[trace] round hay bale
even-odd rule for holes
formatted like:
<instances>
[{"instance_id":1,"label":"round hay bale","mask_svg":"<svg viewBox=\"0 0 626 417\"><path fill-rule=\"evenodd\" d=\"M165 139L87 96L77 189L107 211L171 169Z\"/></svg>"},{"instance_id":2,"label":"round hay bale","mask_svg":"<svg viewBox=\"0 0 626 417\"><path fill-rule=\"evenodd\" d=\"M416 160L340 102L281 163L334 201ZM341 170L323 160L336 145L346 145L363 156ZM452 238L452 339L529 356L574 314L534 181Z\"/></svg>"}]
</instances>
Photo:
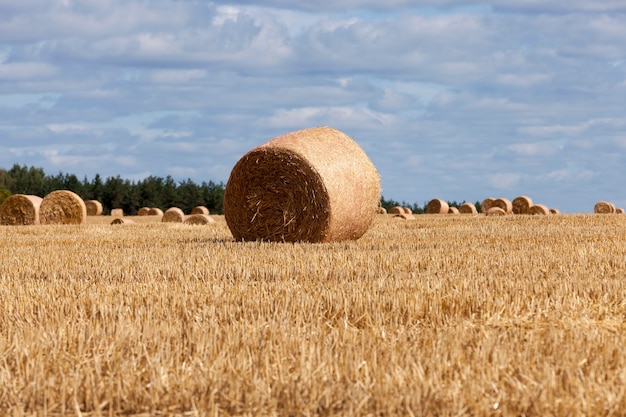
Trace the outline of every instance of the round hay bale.
<instances>
[{"instance_id":1,"label":"round hay bale","mask_svg":"<svg viewBox=\"0 0 626 417\"><path fill-rule=\"evenodd\" d=\"M498 198L493 201L493 207L498 207L504 210L506 214L508 214L512 213L512 205L511 201L505 198Z\"/></svg>"},{"instance_id":2,"label":"round hay bale","mask_svg":"<svg viewBox=\"0 0 626 417\"><path fill-rule=\"evenodd\" d=\"M132 219L120 217L118 218L116 218L109 224L113 225L122 224L133 224L135 223Z\"/></svg>"},{"instance_id":3,"label":"round hay bale","mask_svg":"<svg viewBox=\"0 0 626 417\"><path fill-rule=\"evenodd\" d=\"M167 222L180 223L184 222L185 218L184 212L179 208L177 207L171 207L165 211L161 220L163 222Z\"/></svg>"},{"instance_id":4,"label":"round hay bale","mask_svg":"<svg viewBox=\"0 0 626 417\"><path fill-rule=\"evenodd\" d=\"M495 207L492 207L488 209L486 213L487 216L503 216L507 214L502 208L493 206Z\"/></svg>"},{"instance_id":5,"label":"round hay bale","mask_svg":"<svg viewBox=\"0 0 626 417\"><path fill-rule=\"evenodd\" d=\"M449 209L449 207L448 203L440 199L433 199L427 204L425 212L428 214L447 214Z\"/></svg>"},{"instance_id":6,"label":"round hay bale","mask_svg":"<svg viewBox=\"0 0 626 417\"><path fill-rule=\"evenodd\" d=\"M143 216L150 215L150 208L148 207L143 207L139 209L137 213L138 216Z\"/></svg>"},{"instance_id":7,"label":"round hay bale","mask_svg":"<svg viewBox=\"0 0 626 417\"><path fill-rule=\"evenodd\" d=\"M449 207L448 212L448 214L459 214L460 212L458 208L454 207Z\"/></svg>"},{"instance_id":8,"label":"round hay bale","mask_svg":"<svg viewBox=\"0 0 626 417\"><path fill-rule=\"evenodd\" d=\"M398 214L394 214L392 218L394 219L403 220L414 220L415 218L416 217L412 214L404 213L400 213Z\"/></svg>"},{"instance_id":9,"label":"round hay bale","mask_svg":"<svg viewBox=\"0 0 626 417\"><path fill-rule=\"evenodd\" d=\"M326 242L359 239L371 227L380 199L380 177L375 167L361 147L347 135L331 127L316 127L293 132L275 138L251 150L237 162L230 175L224 194L224 214L228 227L236 240L249 240Z\"/></svg>"},{"instance_id":10,"label":"round hay bale","mask_svg":"<svg viewBox=\"0 0 626 417\"><path fill-rule=\"evenodd\" d=\"M58 190L50 193L43 198L40 207L40 221L42 225L61 224L82 224L86 222L87 213L85 204L81 197L69 190Z\"/></svg>"},{"instance_id":11,"label":"round hay bale","mask_svg":"<svg viewBox=\"0 0 626 417\"><path fill-rule=\"evenodd\" d=\"M150 208L148 214L149 215L155 215L162 216L164 215L163 211L159 208Z\"/></svg>"},{"instance_id":12,"label":"round hay bale","mask_svg":"<svg viewBox=\"0 0 626 417\"><path fill-rule=\"evenodd\" d=\"M201 214L208 215L210 214L209 209L205 206L197 206L192 209L191 214Z\"/></svg>"},{"instance_id":13,"label":"round hay bale","mask_svg":"<svg viewBox=\"0 0 626 417\"><path fill-rule=\"evenodd\" d=\"M87 216L97 216L102 215L103 208L101 203L97 200L88 200L84 202L86 207L87 212Z\"/></svg>"},{"instance_id":14,"label":"round hay bale","mask_svg":"<svg viewBox=\"0 0 626 417\"><path fill-rule=\"evenodd\" d=\"M464 202L459 208L459 213L462 214L477 214L477 211L476 207L473 203L469 202Z\"/></svg>"},{"instance_id":15,"label":"round hay bale","mask_svg":"<svg viewBox=\"0 0 626 417\"><path fill-rule=\"evenodd\" d=\"M512 210L513 214L529 214L530 209L533 204L532 199L526 196L517 196L512 202Z\"/></svg>"},{"instance_id":16,"label":"round hay bale","mask_svg":"<svg viewBox=\"0 0 626 417\"><path fill-rule=\"evenodd\" d=\"M112 209L110 215L115 217L115 216L119 217L123 217L124 215L123 209L119 208L115 208L117 209Z\"/></svg>"},{"instance_id":17,"label":"round hay bale","mask_svg":"<svg viewBox=\"0 0 626 417\"><path fill-rule=\"evenodd\" d=\"M488 210L492 207L493 207L495 199L489 197L485 199L484 199L481 204L481 212L486 214Z\"/></svg>"},{"instance_id":18,"label":"round hay bale","mask_svg":"<svg viewBox=\"0 0 626 417\"><path fill-rule=\"evenodd\" d=\"M40 224L40 209L42 198L34 195L15 194L8 197L0 206L0 225L36 225Z\"/></svg>"},{"instance_id":19,"label":"round hay bale","mask_svg":"<svg viewBox=\"0 0 626 417\"><path fill-rule=\"evenodd\" d=\"M413 214L413 212L411 208L407 207L402 207L405 213L408 214Z\"/></svg>"},{"instance_id":20,"label":"round hay bale","mask_svg":"<svg viewBox=\"0 0 626 417\"><path fill-rule=\"evenodd\" d=\"M185 221L184 219L184 224L195 225L205 225L215 223L215 220L207 214L203 214L197 213L196 214L192 214L186 217Z\"/></svg>"},{"instance_id":21,"label":"round hay bale","mask_svg":"<svg viewBox=\"0 0 626 417\"><path fill-rule=\"evenodd\" d=\"M560 214L560 210L559 210L556 208L551 208L550 211L551 214Z\"/></svg>"},{"instance_id":22,"label":"round hay bale","mask_svg":"<svg viewBox=\"0 0 626 417\"><path fill-rule=\"evenodd\" d=\"M550 211L547 206L546 206L542 204L533 204L529 209L527 214L534 215L547 215L551 214Z\"/></svg>"},{"instance_id":23,"label":"round hay bale","mask_svg":"<svg viewBox=\"0 0 626 417\"><path fill-rule=\"evenodd\" d=\"M389 209L389 214L404 214L405 212L403 207L399 206L394 206Z\"/></svg>"},{"instance_id":24,"label":"round hay bale","mask_svg":"<svg viewBox=\"0 0 626 417\"><path fill-rule=\"evenodd\" d=\"M595 204L594 209L594 213L599 214L610 214L615 213L615 208L614 204L606 201L600 201Z\"/></svg>"},{"instance_id":25,"label":"round hay bale","mask_svg":"<svg viewBox=\"0 0 626 417\"><path fill-rule=\"evenodd\" d=\"M387 210L383 207L382 206L377 208L377 214L387 214Z\"/></svg>"},{"instance_id":26,"label":"round hay bale","mask_svg":"<svg viewBox=\"0 0 626 417\"><path fill-rule=\"evenodd\" d=\"M616 214L624 214L624 209L622 208L616 208L615 211Z\"/></svg>"}]
</instances>

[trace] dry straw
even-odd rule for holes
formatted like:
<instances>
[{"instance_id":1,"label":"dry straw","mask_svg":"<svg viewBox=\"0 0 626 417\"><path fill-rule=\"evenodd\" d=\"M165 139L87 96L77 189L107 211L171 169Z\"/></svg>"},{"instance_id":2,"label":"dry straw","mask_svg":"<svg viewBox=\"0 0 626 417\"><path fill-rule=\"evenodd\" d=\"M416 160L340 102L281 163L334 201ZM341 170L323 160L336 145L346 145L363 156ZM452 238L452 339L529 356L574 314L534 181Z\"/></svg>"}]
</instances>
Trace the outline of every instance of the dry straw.
<instances>
[{"instance_id":1,"label":"dry straw","mask_svg":"<svg viewBox=\"0 0 626 417\"><path fill-rule=\"evenodd\" d=\"M486 213L487 216L503 216L507 214L507 212L503 210L503 209L499 207L494 206L490 208L489 208Z\"/></svg>"},{"instance_id":2,"label":"dry straw","mask_svg":"<svg viewBox=\"0 0 626 417\"><path fill-rule=\"evenodd\" d=\"M138 216L145 216L150 215L150 208L148 207L143 207L139 209L137 213Z\"/></svg>"},{"instance_id":3,"label":"dry straw","mask_svg":"<svg viewBox=\"0 0 626 417\"><path fill-rule=\"evenodd\" d=\"M454 207L449 207L448 212L448 214L459 214L460 212L458 208Z\"/></svg>"},{"instance_id":4,"label":"dry straw","mask_svg":"<svg viewBox=\"0 0 626 417\"><path fill-rule=\"evenodd\" d=\"M208 208L204 206L197 206L192 209L191 214L200 214L209 215L210 213Z\"/></svg>"},{"instance_id":5,"label":"dry straw","mask_svg":"<svg viewBox=\"0 0 626 417\"><path fill-rule=\"evenodd\" d=\"M102 215L103 209L103 207L101 203L97 200L87 200L89 201L85 201L85 204L88 216L98 216Z\"/></svg>"},{"instance_id":6,"label":"dry straw","mask_svg":"<svg viewBox=\"0 0 626 417\"><path fill-rule=\"evenodd\" d=\"M203 214L197 213L196 214L192 214L186 217L185 221L184 219L184 224L193 225L205 225L215 223L215 220L207 214Z\"/></svg>"},{"instance_id":7,"label":"dry straw","mask_svg":"<svg viewBox=\"0 0 626 417\"><path fill-rule=\"evenodd\" d=\"M613 203L605 201L600 201L595 204L594 209L594 213L599 214L610 214L615 213L615 207Z\"/></svg>"},{"instance_id":8,"label":"dry straw","mask_svg":"<svg viewBox=\"0 0 626 417\"><path fill-rule=\"evenodd\" d=\"M148 215L155 215L162 216L164 215L163 211L159 208L150 208L148 212Z\"/></svg>"},{"instance_id":9,"label":"dry straw","mask_svg":"<svg viewBox=\"0 0 626 417\"><path fill-rule=\"evenodd\" d=\"M547 215L551 214L551 213L548 207L542 204L535 204L530 207L528 213L526 214L537 215Z\"/></svg>"},{"instance_id":10,"label":"dry straw","mask_svg":"<svg viewBox=\"0 0 626 417\"><path fill-rule=\"evenodd\" d=\"M383 207L382 206L377 208L377 214L387 214L387 210Z\"/></svg>"},{"instance_id":11,"label":"dry straw","mask_svg":"<svg viewBox=\"0 0 626 417\"><path fill-rule=\"evenodd\" d=\"M81 197L69 190L58 190L50 193L43 198L40 207L40 220L41 224L82 224L86 222L87 213L85 204Z\"/></svg>"},{"instance_id":12,"label":"dry straw","mask_svg":"<svg viewBox=\"0 0 626 417\"><path fill-rule=\"evenodd\" d=\"M440 199L431 199L433 200L429 201L427 205L425 210L427 214L447 214L449 209L449 207L448 203Z\"/></svg>"},{"instance_id":13,"label":"dry straw","mask_svg":"<svg viewBox=\"0 0 626 417\"><path fill-rule=\"evenodd\" d=\"M171 207L165 211L161 220L163 222L181 223L184 222L185 218L184 212L179 208L177 207Z\"/></svg>"},{"instance_id":14,"label":"dry straw","mask_svg":"<svg viewBox=\"0 0 626 417\"><path fill-rule=\"evenodd\" d=\"M493 201L493 207L498 207L502 209L506 214L508 214L512 213L512 205L511 201L505 198L498 198Z\"/></svg>"},{"instance_id":15,"label":"dry straw","mask_svg":"<svg viewBox=\"0 0 626 417\"><path fill-rule=\"evenodd\" d=\"M224 215L228 226L235 240L249 240L326 242L358 239L367 231L373 222L380 199L380 180L377 170L361 147L347 135L330 127L318 127L292 132L273 139L251 150L237 162L231 173L225 189L224 202Z\"/></svg>"},{"instance_id":16,"label":"dry straw","mask_svg":"<svg viewBox=\"0 0 626 417\"><path fill-rule=\"evenodd\" d=\"M123 209L119 208L116 208L111 210L111 216L116 216L120 217L124 216L124 214Z\"/></svg>"},{"instance_id":17,"label":"dry straw","mask_svg":"<svg viewBox=\"0 0 626 417\"><path fill-rule=\"evenodd\" d=\"M40 206L42 201L41 197L33 195L16 194L8 197L0 206L0 225L36 225L40 224Z\"/></svg>"},{"instance_id":18,"label":"dry straw","mask_svg":"<svg viewBox=\"0 0 626 417\"><path fill-rule=\"evenodd\" d=\"M481 212L486 214L490 208L494 206L494 203L495 199L488 197L489 198L484 199L481 204Z\"/></svg>"},{"instance_id":19,"label":"dry straw","mask_svg":"<svg viewBox=\"0 0 626 417\"><path fill-rule=\"evenodd\" d=\"M533 204L532 199L526 196L517 196L512 202L512 208L513 214L529 214L530 209Z\"/></svg>"},{"instance_id":20,"label":"dry straw","mask_svg":"<svg viewBox=\"0 0 626 417\"><path fill-rule=\"evenodd\" d=\"M405 212L403 207L399 206L394 206L389 209L389 214L404 214Z\"/></svg>"},{"instance_id":21,"label":"dry straw","mask_svg":"<svg viewBox=\"0 0 626 417\"><path fill-rule=\"evenodd\" d=\"M459 208L459 213L464 214L477 214L477 210L475 205L474 204L469 202L464 202Z\"/></svg>"},{"instance_id":22,"label":"dry straw","mask_svg":"<svg viewBox=\"0 0 626 417\"><path fill-rule=\"evenodd\" d=\"M127 218L117 218L113 220L112 219L111 225L124 224L132 224L136 223L131 219Z\"/></svg>"}]
</instances>

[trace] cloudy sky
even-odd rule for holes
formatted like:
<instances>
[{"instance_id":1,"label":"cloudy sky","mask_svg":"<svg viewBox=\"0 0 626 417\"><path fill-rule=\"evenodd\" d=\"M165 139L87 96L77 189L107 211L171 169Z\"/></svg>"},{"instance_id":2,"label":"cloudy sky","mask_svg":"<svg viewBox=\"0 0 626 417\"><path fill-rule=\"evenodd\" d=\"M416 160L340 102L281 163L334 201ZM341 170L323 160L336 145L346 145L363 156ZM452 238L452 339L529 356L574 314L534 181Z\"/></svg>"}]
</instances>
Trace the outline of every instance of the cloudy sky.
<instances>
[{"instance_id":1,"label":"cloudy sky","mask_svg":"<svg viewBox=\"0 0 626 417\"><path fill-rule=\"evenodd\" d=\"M320 0L316 1L270 0L217 2L181 0L0 0L0 167L9 168L14 164L42 167L47 174L72 173L90 179L96 174L139 180L151 175L184 180L226 182L234 164L246 151L278 135L307 127L326 125L344 131L361 145L379 170L385 198L421 204L433 198L459 201L524 195L565 212L591 212L596 201L607 200L626 207L626 14L624 0L495 0L484 4L461 0Z\"/></svg>"}]
</instances>

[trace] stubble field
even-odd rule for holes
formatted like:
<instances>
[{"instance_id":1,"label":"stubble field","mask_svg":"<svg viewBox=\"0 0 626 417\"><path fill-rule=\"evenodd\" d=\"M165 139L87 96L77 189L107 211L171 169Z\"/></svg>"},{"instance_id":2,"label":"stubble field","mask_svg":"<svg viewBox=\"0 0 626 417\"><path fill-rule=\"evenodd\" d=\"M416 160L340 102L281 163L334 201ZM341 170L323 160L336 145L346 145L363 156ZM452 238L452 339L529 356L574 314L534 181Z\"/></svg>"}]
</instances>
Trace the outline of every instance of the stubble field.
<instances>
[{"instance_id":1,"label":"stubble field","mask_svg":"<svg viewBox=\"0 0 626 417\"><path fill-rule=\"evenodd\" d=\"M359 241L324 244L235 243L222 216L213 225L193 226L140 219L133 225L110 225L110 217L91 218L84 226L0 226L0 414L21 415L382 415L386 416L521 415L621 415L626 409L625 389L626 301L626 217L618 215L569 214L548 216L472 216L420 215L410 222L379 215L371 229Z\"/></svg>"}]
</instances>

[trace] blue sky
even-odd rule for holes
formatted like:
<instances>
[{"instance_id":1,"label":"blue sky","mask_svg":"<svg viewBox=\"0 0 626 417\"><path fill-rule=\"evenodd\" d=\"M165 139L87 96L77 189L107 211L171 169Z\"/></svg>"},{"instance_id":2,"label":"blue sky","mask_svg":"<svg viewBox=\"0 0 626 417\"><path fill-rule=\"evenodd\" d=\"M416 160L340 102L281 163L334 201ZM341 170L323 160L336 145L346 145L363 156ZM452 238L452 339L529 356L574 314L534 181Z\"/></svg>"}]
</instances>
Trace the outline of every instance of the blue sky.
<instances>
[{"instance_id":1,"label":"blue sky","mask_svg":"<svg viewBox=\"0 0 626 417\"><path fill-rule=\"evenodd\" d=\"M574 0L570 1L506 0L491 1L329 0L310 2L275 0L216 2L175 0L0 0L0 167L9 168L15 163L43 168L47 174L70 173L90 179L96 174L139 180L150 175L186 180L226 182L234 164L246 151L278 135L307 127L326 125L344 131L361 145L378 169L385 198L422 204L433 198L461 201L529 195L534 201L565 212L591 212L596 201L607 200L626 208L623 180L626 171L626 1Z\"/></svg>"}]
</instances>

